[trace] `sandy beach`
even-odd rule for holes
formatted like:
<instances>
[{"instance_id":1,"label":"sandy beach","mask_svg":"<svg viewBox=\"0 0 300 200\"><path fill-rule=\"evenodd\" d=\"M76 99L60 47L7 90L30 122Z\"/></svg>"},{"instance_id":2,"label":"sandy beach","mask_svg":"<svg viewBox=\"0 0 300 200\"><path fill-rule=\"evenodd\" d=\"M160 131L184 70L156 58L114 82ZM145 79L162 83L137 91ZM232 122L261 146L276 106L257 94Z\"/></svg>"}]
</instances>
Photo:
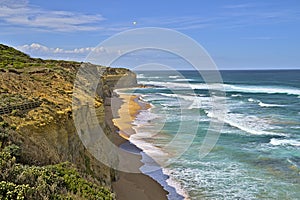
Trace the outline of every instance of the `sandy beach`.
<instances>
[{"instance_id":1,"label":"sandy beach","mask_svg":"<svg viewBox=\"0 0 300 200\"><path fill-rule=\"evenodd\" d=\"M167 199L167 193L160 184L148 176L144 174L140 173L134 173L118 172L119 178L114 184L113 182L113 188L116 194L118 200L156 200ZM119 142L119 146L125 145L130 148L135 149L138 151L142 151L136 147L128 141L129 136L136 133L135 132L131 124L141 109L145 109L149 108L148 105L138 103L138 96L127 95L121 94L119 98L122 100L120 107L117 111L118 118L112 120L115 126L119 127L119 135L125 139L123 141ZM139 160L137 164L141 166L144 164Z\"/></svg>"}]
</instances>

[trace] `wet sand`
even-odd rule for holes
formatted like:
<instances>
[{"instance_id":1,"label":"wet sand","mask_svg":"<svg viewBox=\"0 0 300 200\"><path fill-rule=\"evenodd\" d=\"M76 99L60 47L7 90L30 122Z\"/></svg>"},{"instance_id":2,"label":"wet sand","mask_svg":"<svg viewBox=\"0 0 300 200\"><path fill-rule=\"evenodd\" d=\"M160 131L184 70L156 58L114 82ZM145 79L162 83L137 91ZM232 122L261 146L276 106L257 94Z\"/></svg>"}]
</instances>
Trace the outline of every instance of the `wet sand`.
<instances>
[{"instance_id":1,"label":"wet sand","mask_svg":"<svg viewBox=\"0 0 300 200\"><path fill-rule=\"evenodd\" d=\"M113 183L113 189L116 194L118 200L160 200L167 199L167 193L160 184L150 177L144 174L140 173L136 173L118 172L119 177L117 181ZM113 119L113 124L119 128L119 135L123 137L125 140L119 142L119 146L125 146L126 149L130 148L137 153L141 150L134 145L129 142L128 139L131 135L136 133L132 127L132 122L141 109L147 109L149 105L143 104L138 104L138 96L126 95L121 94L119 98L122 100L120 107L117 112L118 118ZM139 159L137 165L142 166L143 164L140 160L142 156L138 156Z\"/></svg>"}]
</instances>

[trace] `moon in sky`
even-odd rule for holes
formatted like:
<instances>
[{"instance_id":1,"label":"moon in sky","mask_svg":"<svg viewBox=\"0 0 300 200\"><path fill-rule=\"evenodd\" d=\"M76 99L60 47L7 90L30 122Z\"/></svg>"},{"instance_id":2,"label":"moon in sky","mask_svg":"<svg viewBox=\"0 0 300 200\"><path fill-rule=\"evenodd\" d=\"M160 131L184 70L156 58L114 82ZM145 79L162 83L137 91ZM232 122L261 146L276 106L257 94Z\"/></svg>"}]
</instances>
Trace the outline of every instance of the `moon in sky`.
<instances>
[{"instance_id":1,"label":"moon in sky","mask_svg":"<svg viewBox=\"0 0 300 200\"><path fill-rule=\"evenodd\" d=\"M133 25L136 25L138 23L135 21L134 20Z\"/></svg>"}]
</instances>

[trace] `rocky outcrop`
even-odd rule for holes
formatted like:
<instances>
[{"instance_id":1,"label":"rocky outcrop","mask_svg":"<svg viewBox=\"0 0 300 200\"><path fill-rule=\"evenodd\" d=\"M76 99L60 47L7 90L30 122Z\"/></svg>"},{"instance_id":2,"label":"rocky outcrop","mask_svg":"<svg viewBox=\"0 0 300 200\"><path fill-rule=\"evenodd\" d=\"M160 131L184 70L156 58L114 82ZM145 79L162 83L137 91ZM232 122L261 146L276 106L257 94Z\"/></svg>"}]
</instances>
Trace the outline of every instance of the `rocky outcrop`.
<instances>
[{"instance_id":1,"label":"rocky outcrop","mask_svg":"<svg viewBox=\"0 0 300 200\"><path fill-rule=\"evenodd\" d=\"M100 97L104 99L108 97L111 97L113 93L113 90L119 88L126 88L136 86L137 84L136 74L127 69L121 68L107 68L107 69L103 74L100 81L97 89L97 93Z\"/></svg>"}]
</instances>

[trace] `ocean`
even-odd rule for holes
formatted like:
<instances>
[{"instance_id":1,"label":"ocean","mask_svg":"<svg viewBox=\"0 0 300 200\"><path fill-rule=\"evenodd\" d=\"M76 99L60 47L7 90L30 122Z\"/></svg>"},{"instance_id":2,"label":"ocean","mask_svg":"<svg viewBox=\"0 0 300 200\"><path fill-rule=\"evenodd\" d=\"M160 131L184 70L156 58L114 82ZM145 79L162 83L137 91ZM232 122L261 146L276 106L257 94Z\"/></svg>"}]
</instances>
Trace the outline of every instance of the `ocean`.
<instances>
[{"instance_id":1,"label":"ocean","mask_svg":"<svg viewBox=\"0 0 300 200\"><path fill-rule=\"evenodd\" d=\"M124 93L139 95L141 101L151 104L151 108L140 112L133 124L137 134L130 136L130 141L140 148L148 155L162 156L168 154L168 163L161 168L168 185L173 186L176 190L170 190L169 200L182 199L186 197L193 199L300 199L300 70L258 70L256 71L220 71L224 83L219 83L225 91L223 105L226 110L226 116L221 118L211 112L213 108L211 97L214 93L209 92L207 85L197 71L136 71L139 84L149 85L146 87L123 90ZM199 149L203 142L212 121L220 121L223 125L216 143L209 153L204 157L199 157ZM153 178L160 179L158 175L153 174ZM165 186L164 181L158 180Z\"/></svg>"}]
</instances>

